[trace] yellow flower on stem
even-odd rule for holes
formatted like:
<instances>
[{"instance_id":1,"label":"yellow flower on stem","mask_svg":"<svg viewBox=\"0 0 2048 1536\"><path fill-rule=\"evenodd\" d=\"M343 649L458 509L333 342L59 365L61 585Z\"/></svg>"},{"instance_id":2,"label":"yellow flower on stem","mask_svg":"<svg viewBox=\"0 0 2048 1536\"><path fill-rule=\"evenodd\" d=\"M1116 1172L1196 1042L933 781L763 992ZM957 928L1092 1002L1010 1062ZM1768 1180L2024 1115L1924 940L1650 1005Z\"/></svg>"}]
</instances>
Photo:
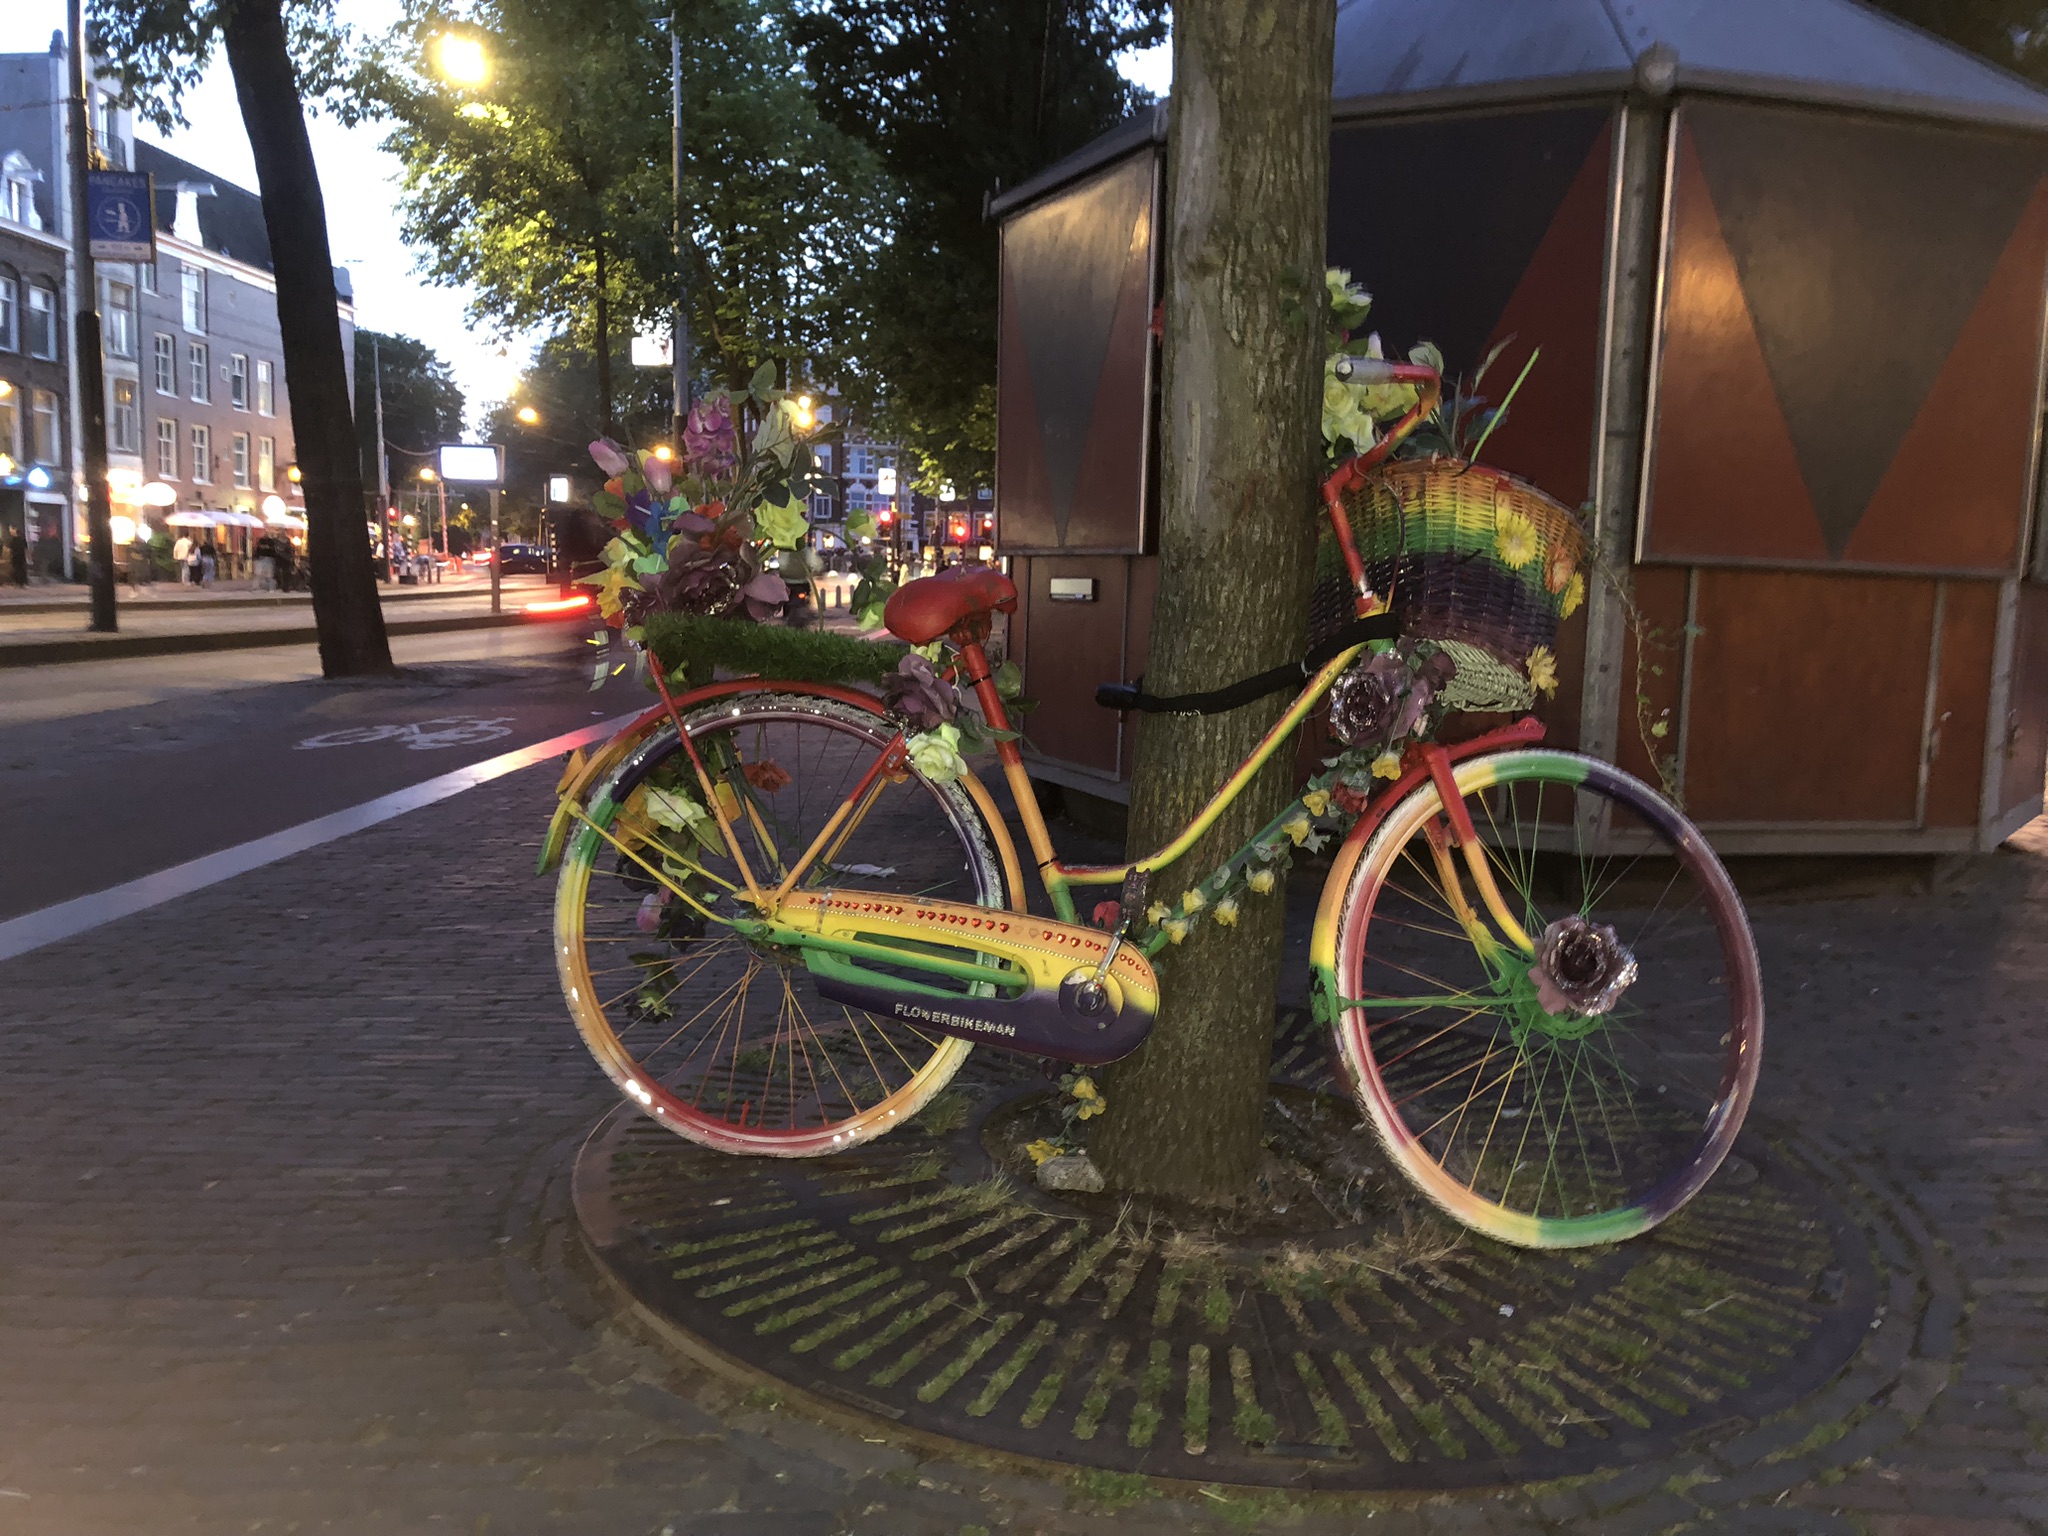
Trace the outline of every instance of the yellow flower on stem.
<instances>
[{"instance_id":1,"label":"yellow flower on stem","mask_svg":"<svg viewBox=\"0 0 2048 1536\"><path fill-rule=\"evenodd\" d=\"M1223 926L1235 926L1238 919L1240 909L1236 898L1227 896L1215 904L1213 911L1214 919Z\"/></svg>"},{"instance_id":2,"label":"yellow flower on stem","mask_svg":"<svg viewBox=\"0 0 2048 1536\"><path fill-rule=\"evenodd\" d=\"M1077 1111L1076 1118L1083 1121L1090 1119L1104 1112L1106 1105L1099 1100L1085 1102Z\"/></svg>"},{"instance_id":3,"label":"yellow flower on stem","mask_svg":"<svg viewBox=\"0 0 2048 1536\"><path fill-rule=\"evenodd\" d=\"M1533 688L1547 696L1555 693L1558 685L1558 676L1554 656L1548 647L1538 646L1531 653L1526 664L1527 673Z\"/></svg>"},{"instance_id":4,"label":"yellow flower on stem","mask_svg":"<svg viewBox=\"0 0 2048 1536\"><path fill-rule=\"evenodd\" d=\"M1190 914L1200 911L1208 905L1207 900L1197 887L1183 892L1179 903L1183 911Z\"/></svg>"},{"instance_id":5,"label":"yellow flower on stem","mask_svg":"<svg viewBox=\"0 0 2048 1536\"><path fill-rule=\"evenodd\" d=\"M1495 523L1495 551L1502 563L1510 569L1519 569L1537 556L1538 543L1534 526L1526 516L1511 510L1497 512Z\"/></svg>"},{"instance_id":6,"label":"yellow flower on stem","mask_svg":"<svg viewBox=\"0 0 2048 1536\"><path fill-rule=\"evenodd\" d=\"M1376 778L1399 779L1401 772L1401 757L1390 750L1382 753L1374 759L1371 765L1372 775Z\"/></svg>"},{"instance_id":7,"label":"yellow flower on stem","mask_svg":"<svg viewBox=\"0 0 2048 1536\"><path fill-rule=\"evenodd\" d=\"M1026 1144L1024 1150L1031 1158L1035 1166L1040 1165L1061 1154L1060 1149L1048 1140L1040 1139Z\"/></svg>"},{"instance_id":8,"label":"yellow flower on stem","mask_svg":"<svg viewBox=\"0 0 2048 1536\"><path fill-rule=\"evenodd\" d=\"M1256 894L1266 894L1272 891L1276 882L1275 871L1268 866L1248 871L1247 878L1247 887Z\"/></svg>"},{"instance_id":9,"label":"yellow flower on stem","mask_svg":"<svg viewBox=\"0 0 2048 1536\"><path fill-rule=\"evenodd\" d=\"M1147 922L1155 926L1162 923L1170 915L1171 909L1162 904L1155 903L1147 908L1146 916Z\"/></svg>"},{"instance_id":10,"label":"yellow flower on stem","mask_svg":"<svg viewBox=\"0 0 2048 1536\"><path fill-rule=\"evenodd\" d=\"M1177 945L1184 941L1191 929L1191 925L1185 919L1173 918L1164 922L1161 926L1171 942Z\"/></svg>"},{"instance_id":11,"label":"yellow flower on stem","mask_svg":"<svg viewBox=\"0 0 2048 1536\"><path fill-rule=\"evenodd\" d=\"M1291 818L1283 824L1281 829L1296 846L1300 845L1309 836L1312 829L1311 819L1305 812Z\"/></svg>"},{"instance_id":12,"label":"yellow flower on stem","mask_svg":"<svg viewBox=\"0 0 2048 1536\"><path fill-rule=\"evenodd\" d=\"M1069 1090L1076 1099L1086 1100L1099 1099L1099 1092L1090 1077L1084 1075L1076 1079Z\"/></svg>"},{"instance_id":13,"label":"yellow flower on stem","mask_svg":"<svg viewBox=\"0 0 2048 1536\"><path fill-rule=\"evenodd\" d=\"M1321 817L1327 813L1331 798L1329 792L1323 788L1307 792L1302 798L1305 807L1312 817Z\"/></svg>"},{"instance_id":14,"label":"yellow flower on stem","mask_svg":"<svg viewBox=\"0 0 2048 1536\"><path fill-rule=\"evenodd\" d=\"M1563 595L1560 613L1561 617L1568 617L1583 604L1585 596L1585 582L1582 574L1574 573L1566 585Z\"/></svg>"}]
</instances>

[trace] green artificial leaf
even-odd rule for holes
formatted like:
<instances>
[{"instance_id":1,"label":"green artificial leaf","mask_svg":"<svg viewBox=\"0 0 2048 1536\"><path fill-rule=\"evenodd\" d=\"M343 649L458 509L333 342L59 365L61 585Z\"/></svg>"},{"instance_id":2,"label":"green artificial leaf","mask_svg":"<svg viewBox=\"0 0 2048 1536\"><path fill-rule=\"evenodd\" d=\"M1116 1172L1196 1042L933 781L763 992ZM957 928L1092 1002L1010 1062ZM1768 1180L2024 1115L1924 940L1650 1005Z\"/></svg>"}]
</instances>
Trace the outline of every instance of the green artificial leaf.
<instances>
[{"instance_id":1,"label":"green artificial leaf","mask_svg":"<svg viewBox=\"0 0 2048 1536\"><path fill-rule=\"evenodd\" d=\"M775 383L776 368L773 362L763 362L756 370L749 381L748 394L757 401L765 403L775 398L777 394Z\"/></svg>"},{"instance_id":2,"label":"green artificial leaf","mask_svg":"<svg viewBox=\"0 0 2048 1536\"><path fill-rule=\"evenodd\" d=\"M1424 341L1412 348L1409 354L1409 362L1432 368L1440 374L1445 370L1445 363L1442 353L1433 342Z\"/></svg>"},{"instance_id":3,"label":"green artificial leaf","mask_svg":"<svg viewBox=\"0 0 2048 1536\"><path fill-rule=\"evenodd\" d=\"M659 575L667 570L668 564L665 555L650 554L639 557L633 561L632 568L636 576Z\"/></svg>"},{"instance_id":4,"label":"green artificial leaf","mask_svg":"<svg viewBox=\"0 0 2048 1536\"><path fill-rule=\"evenodd\" d=\"M777 404L766 411L752 441L752 452L756 457L769 460L780 468L786 468L797 445L791 430L788 411Z\"/></svg>"},{"instance_id":5,"label":"green artificial leaf","mask_svg":"<svg viewBox=\"0 0 2048 1536\"><path fill-rule=\"evenodd\" d=\"M755 511L755 526L760 535L777 548L787 550L794 549L810 528L800 503L792 499L780 502L763 502Z\"/></svg>"},{"instance_id":6,"label":"green artificial leaf","mask_svg":"<svg viewBox=\"0 0 2048 1536\"><path fill-rule=\"evenodd\" d=\"M608 490L600 490L592 496L591 502L593 513L608 521L615 521L626 517L627 505L623 497Z\"/></svg>"},{"instance_id":7,"label":"green artificial leaf","mask_svg":"<svg viewBox=\"0 0 2048 1536\"><path fill-rule=\"evenodd\" d=\"M1007 701L1015 700L1021 695L1023 686L1023 675L1020 667L1013 660L1006 660L995 671L993 680L1000 697Z\"/></svg>"},{"instance_id":8,"label":"green artificial leaf","mask_svg":"<svg viewBox=\"0 0 2048 1536\"><path fill-rule=\"evenodd\" d=\"M847 516L845 524L846 532L849 539L871 538L878 534L878 525L872 514L865 511L854 511Z\"/></svg>"}]
</instances>

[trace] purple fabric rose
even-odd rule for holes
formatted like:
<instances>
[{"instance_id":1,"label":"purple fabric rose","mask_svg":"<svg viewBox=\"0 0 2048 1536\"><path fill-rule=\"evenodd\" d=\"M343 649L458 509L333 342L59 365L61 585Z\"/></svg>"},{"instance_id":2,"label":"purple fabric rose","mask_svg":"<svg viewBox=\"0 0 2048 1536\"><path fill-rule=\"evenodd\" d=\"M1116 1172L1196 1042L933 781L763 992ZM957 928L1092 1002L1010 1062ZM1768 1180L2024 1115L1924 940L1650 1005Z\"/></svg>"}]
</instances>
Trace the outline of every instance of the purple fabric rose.
<instances>
[{"instance_id":1,"label":"purple fabric rose","mask_svg":"<svg viewBox=\"0 0 2048 1536\"><path fill-rule=\"evenodd\" d=\"M1537 961L1528 974L1536 986L1539 1004L1551 1014L1588 1016L1608 1013L1638 975L1637 961L1611 928L1575 915L1555 920L1546 928L1539 943Z\"/></svg>"},{"instance_id":2,"label":"purple fabric rose","mask_svg":"<svg viewBox=\"0 0 2048 1536\"><path fill-rule=\"evenodd\" d=\"M952 721L959 713L961 702L958 690L943 678L926 658L913 652L902 657L897 670L883 679L883 697L886 708L916 730L929 731Z\"/></svg>"},{"instance_id":3,"label":"purple fabric rose","mask_svg":"<svg viewBox=\"0 0 2048 1536\"><path fill-rule=\"evenodd\" d=\"M729 398L721 394L697 402L692 406L685 424L682 446L692 472L704 478L717 479L729 477L737 464L737 443Z\"/></svg>"},{"instance_id":4,"label":"purple fabric rose","mask_svg":"<svg viewBox=\"0 0 2048 1536\"><path fill-rule=\"evenodd\" d=\"M607 438L601 438L591 442L588 447L592 458L608 476L621 476L630 466L621 446Z\"/></svg>"}]
</instances>

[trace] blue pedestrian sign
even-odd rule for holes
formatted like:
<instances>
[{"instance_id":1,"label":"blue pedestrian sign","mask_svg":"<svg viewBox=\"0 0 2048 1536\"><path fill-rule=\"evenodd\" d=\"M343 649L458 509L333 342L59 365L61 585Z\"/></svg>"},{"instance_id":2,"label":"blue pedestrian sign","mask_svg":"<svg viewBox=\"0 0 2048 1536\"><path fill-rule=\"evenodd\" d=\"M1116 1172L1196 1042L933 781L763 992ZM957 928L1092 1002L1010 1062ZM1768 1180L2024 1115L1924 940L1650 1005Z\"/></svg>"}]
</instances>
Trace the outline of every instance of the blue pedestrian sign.
<instances>
[{"instance_id":1,"label":"blue pedestrian sign","mask_svg":"<svg viewBox=\"0 0 2048 1536\"><path fill-rule=\"evenodd\" d=\"M87 201L90 254L94 260L133 261L154 261L156 256L152 177L146 174L106 170L88 171Z\"/></svg>"}]
</instances>

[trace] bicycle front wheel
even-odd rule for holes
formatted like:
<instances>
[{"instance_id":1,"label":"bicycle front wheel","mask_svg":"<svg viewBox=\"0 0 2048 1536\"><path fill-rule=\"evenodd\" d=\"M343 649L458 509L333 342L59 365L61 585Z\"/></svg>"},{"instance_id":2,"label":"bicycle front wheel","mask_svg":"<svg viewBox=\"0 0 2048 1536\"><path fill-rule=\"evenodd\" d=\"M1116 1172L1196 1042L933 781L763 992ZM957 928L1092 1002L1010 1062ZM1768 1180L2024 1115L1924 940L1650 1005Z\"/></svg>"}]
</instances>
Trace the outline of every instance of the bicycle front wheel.
<instances>
[{"instance_id":1,"label":"bicycle front wheel","mask_svg":"<svg viewBox=\"0 0 2048 1536\"><path fill-rule=\"evenodd\" d=\"M843 1150L902 1124L951 1078L972 1048L968 1043L821 998L799 953L745 937L727 924L753 916L742 873L720 839L692 763L672 725L664 725L588 796L560 867L555 918L557 962L566 1001L589 1049L620 1090L658 1123L697 1143L731 1153L798 1157ZM891 722L840 700L763 690L693 709L684 721L757 883L771 892L851 797L897 734ZM960 784L931 782L912 770L882 781L836 828L801 884L1003 906L1004 882L985 822Z\"/></svg>"},{"instance_id":2,"label":"bicycle front wheel","mask_svg":"<svg viewBox=\"0 0 2048 1536\"><path fill-rule=\"evenodd\" d=\"M1338 1048L1361 1104L1393 1161L1447 1212L1474 1229L1522 1247L1573 1247L1623 1240L1651 1228L1693 1197L1726 1158L1753 1094L1761 1057L1764 1006L1754 944L1735 888L1703 837L1664 797L1608 764L1567 752L1533 749L1490 754L1456 765L1455 782L1480 840L1477 856L1502 902L1496 913L1433 783L1425 781L1393 807L1351 868L1332 936L1316 948L1336 992Z\"/></svg>"}]
</instances>

